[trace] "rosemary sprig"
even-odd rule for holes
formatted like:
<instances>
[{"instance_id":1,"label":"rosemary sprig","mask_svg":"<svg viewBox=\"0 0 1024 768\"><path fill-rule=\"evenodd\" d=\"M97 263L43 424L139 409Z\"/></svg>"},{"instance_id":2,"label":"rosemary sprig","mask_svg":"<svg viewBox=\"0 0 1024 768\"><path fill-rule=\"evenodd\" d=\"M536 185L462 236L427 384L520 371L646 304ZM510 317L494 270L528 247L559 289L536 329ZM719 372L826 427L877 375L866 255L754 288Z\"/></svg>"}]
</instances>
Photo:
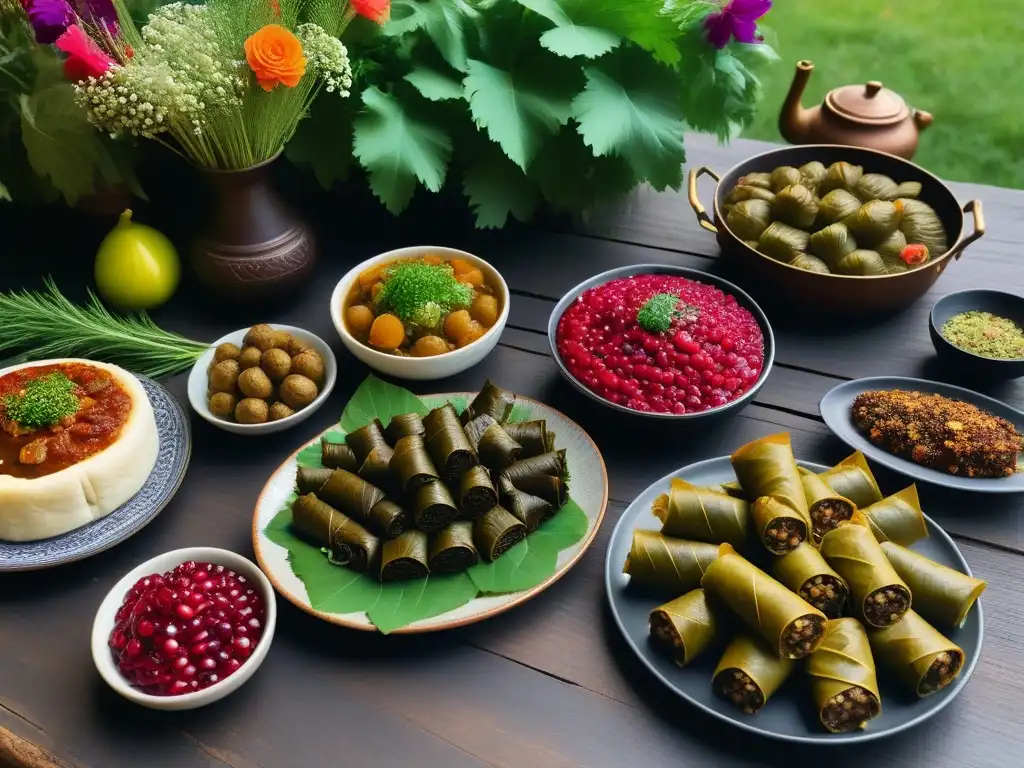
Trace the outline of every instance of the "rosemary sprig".
<instances>
[{"instance_id":1,"label":"rosemary sprig","mask_svg":"<svg viewBox=\"0 0 1024 768\"><path fill-rule=\"evenodd\" d=\"M0 354L17 349L24 351L6 363L64 357L83 357L118 365L150 377L170 375L190 367L209 346L161 329L146 313L120 315L110 312L90 289L86 305L77 305L65 297L51 279L47 277L44 291L25 291L0 294Z\"/></svg>"}]
</instances>

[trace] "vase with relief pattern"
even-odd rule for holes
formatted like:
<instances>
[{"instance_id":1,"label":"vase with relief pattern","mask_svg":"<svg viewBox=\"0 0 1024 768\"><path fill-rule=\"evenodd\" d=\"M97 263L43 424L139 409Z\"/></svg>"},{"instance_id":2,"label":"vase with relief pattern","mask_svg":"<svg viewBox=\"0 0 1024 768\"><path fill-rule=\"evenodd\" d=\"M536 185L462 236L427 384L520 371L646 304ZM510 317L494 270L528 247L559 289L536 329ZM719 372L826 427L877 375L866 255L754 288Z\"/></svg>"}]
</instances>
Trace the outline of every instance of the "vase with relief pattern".
<instances>
[{"instance_id":1,"label":"vase with relief pattern","mask_svg":"<svg viewBox=\"0 0 1024 768\"><path fill-rule=\"evenodd\" d=\"M202 283L213 292L239 300L266 298L287 294L305 280L313 270L317 255L316 244L310 228L274 189L271 177L272 166L281 153L248 169L226 171L203 169L202 174L214 193L211 217L196 243L192 253L192 264Z\"/></svg>"}]
</instances>

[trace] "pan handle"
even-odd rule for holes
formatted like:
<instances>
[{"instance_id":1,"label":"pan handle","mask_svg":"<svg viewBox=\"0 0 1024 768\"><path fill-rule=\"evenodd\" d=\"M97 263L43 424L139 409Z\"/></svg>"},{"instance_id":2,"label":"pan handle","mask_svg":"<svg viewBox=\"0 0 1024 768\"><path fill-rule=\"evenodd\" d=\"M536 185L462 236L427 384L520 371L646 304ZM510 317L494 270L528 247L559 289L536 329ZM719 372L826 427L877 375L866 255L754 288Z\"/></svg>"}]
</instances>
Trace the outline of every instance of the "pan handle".
<instances>
[{"instance_id":1,"label":"pan handle","mask_svg":"<svg viewBox=\"0 0 1024 768\"><path fill-rule=\"evenodd\" d=\"M955 259L959 259L965 249L974 242L983 237L986 231L986 226L983 212L982 201L979 199L975 199L964 205L963 212L972 214L974 221L974 231L968 236L958 243L951 249Z\"/></svg>"},{"instance_id":2,"label":"pan handle","mask_svg":"<svg viewBox=\"0 0 1024 768\"><path fill-rule=\"evenodd\" d=\"M697 217L699 223L704 229L717 234L718 230L702 204L698 196L696 184L699 177L703 175L707 175L713 178L716 182L720 181L720 176L708 167L703 166L699 168L690 170L688 180L688 195L690 204Z\"/></svg>"}]
</instances>

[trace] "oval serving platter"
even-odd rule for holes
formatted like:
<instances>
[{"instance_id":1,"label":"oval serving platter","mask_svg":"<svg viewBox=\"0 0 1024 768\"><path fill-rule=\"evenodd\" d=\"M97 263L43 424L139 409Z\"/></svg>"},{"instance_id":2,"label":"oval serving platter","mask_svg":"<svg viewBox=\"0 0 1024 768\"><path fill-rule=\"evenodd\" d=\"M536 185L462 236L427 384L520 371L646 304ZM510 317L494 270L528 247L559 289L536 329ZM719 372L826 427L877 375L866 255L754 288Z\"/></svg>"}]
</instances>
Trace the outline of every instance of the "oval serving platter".
<instances>
[{"instance_id":1,"label":"oval serving platter","mask_svg":"<svg viewBox=\"0 0 1024 768\"><path fill-rule=\"evenodd\" d=\"M391 630L390 634L410 634L446 630L481 621L501 613L532 598L553 584L575 565L592 543L603 519L608 499L608 483L605 465L597 446L583 429L563 414L535 400L517 395L516 404L530 412L522 420L544 419L557 436L555 447L567 449L567 461L571 476L570 495L587 517L587 531L577 542L559 552L555 569L552 575L532 588L514 592L480 595L452 610ZM258 498L253 521L253 542L257 562L280 594L302 610L327 622L357 630L378 631L365 612L331 613L319 610L312 605L305 585L291 569L288 550L271 540L265 530L293 493L298 454L302 449L318 443L322 435L317 435L289 457L271 476ZM431 409L453 399L470 401L477 393L448 393L418 396ZM337 430L333 427L322 434Z\"/></svg>"},{"instance_id":2,"label":"oval serving platter","mask_svg":"<svg viewBox=\"0 0 1024 768\"><path fill-rule=\"evenodd\" d=\"M713 693L711 680L722 649L716 646L683 669L678 666L649 639L649 611L671 598L629 588L629 576L622 572L635 529L659 530L662 525L650 510L655 497L665 492L674 476L698 485L710 485L736 480L727 455L689 465L651 485L626 509L612 533L606 558L605 583L612 614L629 647L649 670L674 693L714 717L746 731L782 741L828 745L842 745L873 740L898 733L924 721L941 711L965 686L979 660L983 637L983 613L979 599L961 630L943 630L943 634L962 648L966 658L964 668L956 681L946 689L921 700L905 692L882 667L878 671L883 712L869 723L865 731L842 734L827 733L817 720L803 673L799 668L758 714L747 716ZM954 541L926 515L929 537L914 544L911 549L945 565L970 574L970 570ZM825 466L801 461L801 465L816 472L825 471Z\"/></svg>"},{"instance_id":3,"label":"oval serving platter","mask_svg":"<svg viewBox=\"0 0 1024 768\"><path fill-rule=\"evenodd\" d=\"M183 481L191 455L191 439L189 421L180 404L163 386L147 377L136 375L149 397L155 416L159 439L159 451L156 463L142 489L126 503L108 515L92 523L59 536L32 542L9 542L0 540L0 572L39 570L83 559L115 546L135 534L156 517L172 499Z\"/></svg>"},{"instance_id":4,"label":"oval serving platter","mask_svg":"<svg viewBox=\"0 0 1024 768\"><path fill-rule=\"evenodd\" d=\"M939 382L913 378L887 376L857 379L838 385L825 394L819 404L820 413L826 425L843 442L864 454L874 462L919 481L953 489L989 493L1024 493L1024 472L1019 471L1011 476L1000 478L973 478L953 475L923 466L888 452L870 442L857 428L852 419L852 404L857 395L867 391L895 389L935 394L967 402L1011 422L1019 432L1024 433L1024 413L997 400L967 389Z\"/></svg>"}]
</instances>

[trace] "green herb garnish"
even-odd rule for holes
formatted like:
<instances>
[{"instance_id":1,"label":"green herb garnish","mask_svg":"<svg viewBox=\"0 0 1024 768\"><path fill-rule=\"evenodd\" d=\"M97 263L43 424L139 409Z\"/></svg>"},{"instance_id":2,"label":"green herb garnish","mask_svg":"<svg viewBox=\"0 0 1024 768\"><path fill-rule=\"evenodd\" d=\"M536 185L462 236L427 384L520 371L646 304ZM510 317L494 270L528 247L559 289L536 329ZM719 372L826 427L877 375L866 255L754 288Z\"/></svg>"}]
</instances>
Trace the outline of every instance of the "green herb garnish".
<instances>
[{"instance_id":1,"label":"green herb garnish","mask_svg":"<svg viewBox=\"0 0 1024 768\"><path fill-rule=\"evenodd\" d=\"M658 293L647 300L637 313L637 321L642 328L653 333L658 333L666 331L670 328L673 320L682 317L694 319L699 315L699 310L695 307L684 304L680 306L678 295L669 293Z\"/></svg>"},{"instance_id":2,"label":"green herb garnish","mask_svg":"<svg viewBox=\"0 0 1024 768\"><path fill-rule=\"evenodd\" d=\"M432 265L414 261L402 263L384 270L385 281L377 299L378 307L396 315L404 321L430 320L436 315L437 319L455 309L468 307L472 300L473 294L472 288L456 280L452 269L448 264ZM431 306L429 312L422 311L429 303L437 306L436 312Z\"/></svg>"},{"instance_id":3,"label":"green herb garnish","mask_svg":"<svg viewBox=\"0 0 1024 768\"><path fill-rule=\"evenodd\" d=\"M65 297L51 280L47 278L44 291L12 292L0 295L0 351L23 349L22 354L4 364L52 358L75 357L94 359L122 366L147 376L158 377L178 372L193 365L211 345L187 339L158 327L147 314L117 315L110 312L90 290L86 304L76 304Z\"/></svg>"},{"instance_id":4,"label":"green herb garnish","mask_svg":"<svg viewBox=\"0 0 1024 768\"><path fill-rule=\"evenodd\" d=\"M56 372L29 381L20 393L5 395L3 402L6 418L17 423L23 427L34 428L48 427L77 412L80 404L79 399L74 393L77 385L62 373Z\"/></svg>"}]
</instances>

